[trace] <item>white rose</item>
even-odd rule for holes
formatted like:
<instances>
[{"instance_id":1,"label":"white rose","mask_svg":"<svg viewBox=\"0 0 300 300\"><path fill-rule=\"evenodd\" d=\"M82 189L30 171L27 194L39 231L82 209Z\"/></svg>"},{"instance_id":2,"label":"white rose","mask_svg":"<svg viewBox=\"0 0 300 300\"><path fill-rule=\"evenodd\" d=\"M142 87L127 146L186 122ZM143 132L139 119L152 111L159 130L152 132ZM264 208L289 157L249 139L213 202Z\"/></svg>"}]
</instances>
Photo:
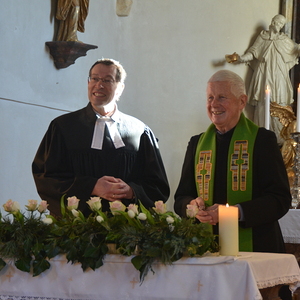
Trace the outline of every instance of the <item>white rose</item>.
<instances>
[{"instance_id":1,"label":"white rose","mask_svg":"<svg viewBox=\"0 0 300 300\"><path fill-rule=\"evenodd\" d=\"M67 208L68 210L77 209L79 204L79 202L80 200L75 196L71 197L68 197L67 200L68 201Z\"/></svg>"},{"instance_id":2,"label":"white rose","mask_svg":"<svg viewBox=\"0 0 300 300\"><path fill-rule=\"evenodd\" d=\"M34 211L36 210L38 206L38 201L36 200L31 200L33 199L29 200L28 201L28 205L25 205L25 207L26 207L28 211Z\"/></svg>"},{"instance_id":3,"label":"white rose","mask_svg":"<svg viewBox=\"0 0 300 300\"><path fill-rule=\"evenodd\" d=\"M101 198L99 197L91 197L89 201L87 201L87 203L90 207L92 211L96 211L101 209L102 205L101 202Z\"/></svg>"}]
</instances>

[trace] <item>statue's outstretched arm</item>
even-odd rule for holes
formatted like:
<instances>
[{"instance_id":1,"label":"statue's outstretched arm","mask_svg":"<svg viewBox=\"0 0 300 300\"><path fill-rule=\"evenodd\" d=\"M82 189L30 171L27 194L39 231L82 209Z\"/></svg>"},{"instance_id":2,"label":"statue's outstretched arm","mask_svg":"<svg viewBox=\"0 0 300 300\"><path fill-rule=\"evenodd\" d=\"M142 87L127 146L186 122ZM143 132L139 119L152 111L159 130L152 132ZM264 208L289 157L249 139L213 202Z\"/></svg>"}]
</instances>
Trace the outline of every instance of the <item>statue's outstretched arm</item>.
<instances>
[{"instance_id":1,"label":"statue's outstretched arm","mask_svg":"<svg viewBox=\"0 0 300 300\"><path fill-rule=\"evenodd\" d=\"M241 63L250 61L254 58L252 53L248 52L241 56L234 52L233 54L229 55L225 55L225 58L228 63Z\"/></svg>"},{"instance_id":2,"label":"statue's outstretched arm","mask_svg":"<svg viewBox=\"0 0 300 300\"><path fill-rule=\"evenodd\" d=\"M253 60L253 58L254 58L252 53L248 52L247 52L243 55L239 56L239 60L238 61L242 63L248 62Z\"/></svg>"}]
</instances>

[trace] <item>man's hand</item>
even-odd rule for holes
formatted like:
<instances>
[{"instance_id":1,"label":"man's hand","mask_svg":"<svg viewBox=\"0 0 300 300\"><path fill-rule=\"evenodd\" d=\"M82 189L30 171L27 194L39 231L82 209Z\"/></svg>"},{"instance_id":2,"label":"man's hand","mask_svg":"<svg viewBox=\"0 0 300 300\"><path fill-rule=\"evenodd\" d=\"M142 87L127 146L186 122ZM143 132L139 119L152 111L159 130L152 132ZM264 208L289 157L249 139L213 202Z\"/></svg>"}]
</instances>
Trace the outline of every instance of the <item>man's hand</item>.
<instances>
[{"instance_id":1,"label":"man's hand","mask_svg":"<svg viewBox=\"0 0 300 300\"><path fill-rule=\"evenodd\" d=\"M96 184L92 192L92 195L95 195L108 200L111 201L116 201L116 200L120 201L123 199L132 199L134 194L132 188L122 180L121 179L110 176L103 176L97 180Z\"/></svg>"},{"instance_id":2,"label":"man's hand","mask_svg":"<svg viewBox=\"0 0 300 300\"><path fill-rule=\"evenodd\" d=\"M196 205L199 209L200 210L205 210L205 203L203 199L201 198L203 197L199 197L195 199L190 201L190 205Z\"/></svg>"},{"instance_id":3,"label":"man's hand","mask_svg":"<svg viewBox=\"0 0 300 300\"><path fill-rule=\"evenodd\" d=\"M208 223L212 225L216 225L218 222L218 208L219 204L215 204L211 206L206 208L204 200L200 197L190 201L191 206L192 205L197 205L199 209L198 213L197 213L196 217L200 222L204 223Z\"/></svg>"}]
</instances>

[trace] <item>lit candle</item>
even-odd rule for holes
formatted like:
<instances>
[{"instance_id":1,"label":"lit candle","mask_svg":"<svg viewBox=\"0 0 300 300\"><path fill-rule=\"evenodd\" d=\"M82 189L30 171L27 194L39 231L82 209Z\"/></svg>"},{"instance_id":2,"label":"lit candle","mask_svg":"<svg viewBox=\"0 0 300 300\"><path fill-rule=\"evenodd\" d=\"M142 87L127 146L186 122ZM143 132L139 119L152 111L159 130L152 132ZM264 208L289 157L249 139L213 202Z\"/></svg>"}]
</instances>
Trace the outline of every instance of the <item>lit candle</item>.
<instances>
[{"instance_id":1,"label":"lit candle","mask_svg":"<svg viewBox=\"0 0 300 300\"><path fill-rule=\"evenodd\" d=\"M270 90L268 84L267 87L265 91L265 128L268 129L269 129L270 125Z\"/></svg>"},{"instance_id":2,"label":"lit candle","mask_svg":"<svg viewBox=\"0 0 300 300\"><path fill-rule=\"evenodd\" d=\"M234 256L238 255L239 249L238 226L238 207L234 206L229 206L227 203L226 206L222 205L218 206L219 216L219 233L220 255L227 255Z\"/></svg>"},{"instance_id":3,"label":"lit candle","mask_svg":"<svg viewBox=\"0 0 300 300\"><path fill-rule=\"evenodd\" d=\"M296 132L300 132L300 83L298 87L297 98L297 111Z\"/></svg>"}]
</instances>

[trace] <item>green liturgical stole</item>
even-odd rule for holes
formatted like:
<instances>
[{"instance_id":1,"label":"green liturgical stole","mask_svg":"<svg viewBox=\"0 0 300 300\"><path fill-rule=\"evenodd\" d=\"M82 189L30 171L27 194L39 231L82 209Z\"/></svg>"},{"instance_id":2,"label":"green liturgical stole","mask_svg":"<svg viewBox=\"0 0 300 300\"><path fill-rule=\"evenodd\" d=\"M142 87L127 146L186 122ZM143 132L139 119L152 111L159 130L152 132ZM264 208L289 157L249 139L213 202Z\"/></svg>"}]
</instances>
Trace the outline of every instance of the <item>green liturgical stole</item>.
<instances>
[{"instance_id":1,"label":"green liturgical stole","mask_svg":"<svg viewBox=\"0 0 300 300\"><path fill-rule=\"evenodd\" d=\"M258 130L258 126L248 119L242 113L239 121L234 130L231 140L228 153L227 180L227 203L230 205L235 205L242 202L252 200L252 178L253 156L253 150L256 137ZM195 177L198 195L200 198L201 196L209 206L213 204L214 179L216 158L216 129L214 124L211 124L206 132L201 135L197 146L195 158ZM253 252L252 241L252 228L239 228L239 251Z\"/></svg>"}]
</instances>

